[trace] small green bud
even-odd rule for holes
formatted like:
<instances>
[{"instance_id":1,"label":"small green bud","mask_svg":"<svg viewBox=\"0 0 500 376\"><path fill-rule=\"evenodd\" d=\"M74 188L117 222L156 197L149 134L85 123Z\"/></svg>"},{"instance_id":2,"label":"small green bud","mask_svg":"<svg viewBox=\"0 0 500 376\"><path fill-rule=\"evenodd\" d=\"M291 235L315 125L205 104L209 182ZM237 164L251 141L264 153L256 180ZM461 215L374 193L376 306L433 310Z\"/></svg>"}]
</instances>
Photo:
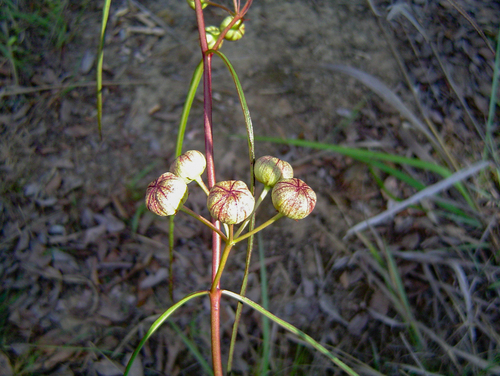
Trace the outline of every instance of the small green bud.
<instances>
[{"instance_id":1,"label":"small green bud","mask_svg":"<svg viewBox=\"0 0 500 376\"><path fill-rule=\"evenodd\" d=\"M206 160L204 155L200 152L196 150L189 150L183 154L176 158L176 159L171 165L169 170L174 174L183 179L187 184L201 176L204 171L206 167Z\"/></svg>"},{"instance_id":2,"label":"small green bud","mask_svg":"<svg viewBox=\"0 0 500 376\"><path fill-rule=\"evenodd\" d=\"M316 203L316 194L306 183L299 179L295 178L289 179L282 179L275 185L272 191L272 201L275 208L285 216L296 220L304 218L310 214L314 208Z\"/></svg>"},{"instance_id":3,"label":"small green bud","mask_svg":"<svg viewBox=\"0 0 500 376\"><path fill-rule=\"evenodd\" d=\"M195 10L195 1L193 0L187 0L188 5L194 10ZM201 0L202 9L206 8L206 6L208 6L207 0Z\"/></svg>"},{"instance_id":4,"label":"small green bud","mask_svg":"<svg viewBox=\"0 0 500 376\"><path fill-rule=\"evenodd\" d=\"M163 174L157 179L148 185L146 193L146 205L149 210L158 215L163 216L167 216L174 215L187 199L188 195L187 185L183 179L169 172Z\"/></svg>"},{"instance_id":5,"label":"small green bud","mask_svg":"<svg viewBox=\"0 0 500 376\"><path fill-rule=\"evenodd\" d=\"M208 48L211 49L214 47L217 40L220 34L220 30L218 27L214 26L207 26L205 29ZM222 41L219 46L219 47L222 46Z\"/></svg>"},{"instance_id":6,"label":"small green bud","mask_svg":"<svg viewBox=\"0 0 500 376\"><path fill-rule=\"evenodd\" d=\"M291 165L287 162L275 157L269 156L264 156L256 160L254 170L255 176L257 180L267 186L272 187L281 179L287 179L293 177L293 169Z\"/></svg>"},{"instance_id":7,"label":"small green bud","mask_svg":"<svg viewBox=\"0 0 500 376\"><path fill-rule=\"evenodd\" d=\"M245 26L241 19L236 22L226 34L225 37L226 40L234 41L238 40L242 38L245 32ZM229 16L222 21L222 22L220 26L220 30L223 31L230 23L233 19L235 17Z\"/></svg>"},{"instance_id":8,"label":"small green bud","mask_svg":"<svg viewBox=\"0 0 500 376\"><path fill-rule=\"evenodd\" d=\"M243 221L250 216L254 208L255 202L254 198L244 182L231 180L233 181L223 181L216 184L211 188L207 201L207 206L212 217L223 223L230 224L237 224Z\"/></svg>"}]
</instances>

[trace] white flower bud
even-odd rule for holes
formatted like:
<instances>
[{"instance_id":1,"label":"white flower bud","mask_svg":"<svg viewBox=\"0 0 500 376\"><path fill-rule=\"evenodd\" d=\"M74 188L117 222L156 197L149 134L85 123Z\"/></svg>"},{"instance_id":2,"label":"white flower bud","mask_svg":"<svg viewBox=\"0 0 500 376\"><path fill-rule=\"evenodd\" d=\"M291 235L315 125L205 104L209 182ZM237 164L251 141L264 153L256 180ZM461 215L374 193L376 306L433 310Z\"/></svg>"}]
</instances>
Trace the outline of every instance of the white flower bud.
<instances>
[{"instance_id":1,"label":"white flower bud","mask_svg":"<svg viewBox=\"0 0 500 376\"><path fill-rule=\"evenodd\" d=\"M204 155L200 152L196 150L190 150L176 158L176 160L171 164L170 168L170 172L171 172L184 180L187 184L201 176L204 171L206 167L206 160Z\"/></svg>"},{"instance_id":2,"label":"white flower bud","mask_svg":"<svg viewBox=\"0 0 500 376\"><path fill-rule=\"evenodd\" d=\"M174 215L187 199L188 195L187 185L183 179L169 172L163 174L157 179L148 185L146 193L146 205L149 210L158 215L163 216L167 216Z\"/></svg>"},{"instance_id":3,"label":"white flower bud","mask_svg":"<svg viewBox=\"0 0 500 376\"><path fill-rule=\"evenodd\" d=\"M275 208L285 216L294 219L302 219L309 215L315 207L316 201L316 194L306 183L299 179L295 178L289 179L282 179L275 185L272 191L272 201Z\"/></svg>"},{"instance_id":4,"label":"white flower bud","mask_svg":"<svg viewBox=\"0 0 500 376\"><path fill-rule=\"evenodd\" d=\"M223 223L230 224L236 224L240 223L250 216L254 208L255 202L254 198L244 182L240 181L224 181L216 184L211 188L207 201L208 208L212 217Z\"/></svg>"},{"instance_id":5,"label":"white flower bud","mask_svg":"<svg viewBox=\"0 0 500 376\"><path fill-rule=\"evenodd\" d=\"M278 158L270 156L263 156L256 161L254 169L255 176L257 180L267 186L272 187L281 179L293 178L293 169L289 163Z\"/></svg>"}]
</instances>

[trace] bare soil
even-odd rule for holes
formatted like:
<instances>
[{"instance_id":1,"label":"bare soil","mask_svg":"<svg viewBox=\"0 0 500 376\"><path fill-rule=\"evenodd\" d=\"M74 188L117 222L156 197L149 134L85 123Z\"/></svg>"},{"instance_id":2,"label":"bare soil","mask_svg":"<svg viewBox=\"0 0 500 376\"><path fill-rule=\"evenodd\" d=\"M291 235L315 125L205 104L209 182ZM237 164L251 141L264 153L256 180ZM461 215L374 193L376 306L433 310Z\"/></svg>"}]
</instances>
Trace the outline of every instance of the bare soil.
<instances>
[{"instance_id":1,"label":"bare soil","mask_svg":"<svg viewBox=\"0 0 500 376\"><path fill-rule=\"evenodd\" d=\"M100 2L81 1L65 7L68 39L62 48L41 44L42 37L26 32L33 57L20 71L19 86L15 86L9 59L0 58L1 97L0 132L0 273L2 280L0 312L1 340L0 362L7 375L117 375L155 316L192 291L207 289L210 283L210 232L181 212L176 219L173 301L169 294L168 220L142 210L146 185L167 170L174 157L177 130L191 75L201 58L194 14L185 2L113 2L106 39L104 61L104 109L102 141L97 130L95 82L96 56L102 14ZM263 301L258 249L264 250L270 311L310 334L363 374L422 374L422 369L439 374L494 375L499 366L499 188L487 172L467 187L481 187L483 194L470 189L478 206L471 224L443 215L432 200L410 208L363 236L342 240L350 226L383 211L395 201L379 185L367 165L336 153L257 140L256 156L273 155L291 162L297 176L315 189L319 200L313 213L301 222L284 219L261 233L256 242L247 296L257 302ZM306 0L283 1L255 0L247 19L244 39L225 43L222 48L238 72L252 116L255 135L323 142L418 158L426 155L440 161L430 143L397 110L353 77L331 69L332 65L352 66L377 78L402 99L408 109L434 124L451 155L464 167L482 158L484 147L480 134L485 128L492 85L495 40L500 20L500 4L493 1L424 1L386 2ZM208 301L198 300L183 307L147 344L134 375L200 375L204 371L174 328L178 328L196 345L205 359L210 360ZM223 63L214 59L214 128L217 180L249 180L245 126L233 81ZM271 326L271 373L275 375L326 375L341 374L331 363L276 326ZM245 308L235 356L235 374L258 375L262 346L262 318ZM391 290L383 279L393 259L415 321L423 326L420 347ZM202 119L203 101L200 87L190 117L184 148L204 151ZM228 290L239 291L245 260L245 248L234 249L221 285ZM405 199L417 190L380 171L374 172L396 198ZM226 357L236 304L228 300L223 307L223 346ZM203 191L191 186L187 206L208 217ZM426 185L434 184L441 176L406 167L405 171ZM455 189L441 195L467 212L467 205ZM206 9L207 24L218 24L224 14L219 8ZM256 220L262 223L276 212L269 200ZM404 14L405 8L425 32L423 36ZM371 243L380 251L381 263L368 248ZM450 348L471 354L472 358L453 352ZM411 88L399 66L405 66ZM349 355L373 368L358 365Z\"/></svg>"}]
</instances>

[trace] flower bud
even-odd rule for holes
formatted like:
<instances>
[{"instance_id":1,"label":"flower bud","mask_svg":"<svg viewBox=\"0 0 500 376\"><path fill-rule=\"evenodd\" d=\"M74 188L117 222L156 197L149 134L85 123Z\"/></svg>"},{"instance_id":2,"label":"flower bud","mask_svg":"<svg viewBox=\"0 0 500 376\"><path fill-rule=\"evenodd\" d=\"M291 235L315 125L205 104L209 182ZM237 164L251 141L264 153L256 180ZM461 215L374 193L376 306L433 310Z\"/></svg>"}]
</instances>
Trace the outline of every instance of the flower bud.
<instances>
[{"instance_id":1,"label":"flower bud","mask_svg":"<svg viewBox=\"0 0 500 376\"><path fill-rule=\"evenodd\" d=\"M207 26L205 29L206 33L206 37L207 41L208 49L212 49L214 47L217 40L220 34L220 30L218 27L214 26ZM219 46L219 47L222 46L222 41Z\"/></svg>"},{"instance_id":2,"label":"flower bud","mask_svg":"<svg viewBox=\"0 0 500 376\"><path fill-rule=\"evenodd\" d=\"M241 19L240 19L229 29L224 38L227 40L234 41L238 40L242 38L245 32L245 26ZM222 22L220 26L220 30L223 31L230 23L233 19L235 17L229 16L222 21Z\"/></svg>"},{"instance_id":3,"label":"flower bud","mask_svg":"<svg viewBox=\"0 0 500 376\"><path fill-rule=\"evenodd\" d=\"M204 171L206 167L206 160L204 155L200 152L196 150L190 150L176 158L176 160L171 164L170 169L171 172L184 180L187 184L201 176Z\"/></svg>"},{"instance_id":4,"label":"flower bud","mask_svg":"<svg viewBox=\"0 0 500 376\"><path fill-rule=\"evenodd\" d=\"M188 5L194 10L195 10L195 1L193 0L187 0ZM207 6L208 6L207 0L201 0L202 9L203 9Z\"/></svg>"},{"instance_id":5,"label":"flower bud","mask_svg":"<svg viewBox=\"0 0 500 376\"><path fill-rule=\"evenodd\" d=\"M270 156L263 156L256 161L254 169L255 176L257 180L267 186L273 187L279 180L284 179L293 178L293 169L289 163L278 158Z\"/></svg>"},{"instance_id":6,"label":"flower bud","mask_svg":"<svg viewBox=\"0 0 500 376\"><path fill-rule=\"evenodd\" d=\"M231 180L233 181L225 181L217 183L212 187L208 196L207 203L208 208L212 217L223 223L230 224L237 224L243 221L250 216L254 208L255 202L254 198L244 182Z\"/></svg>"},{"instance_id":7,"label":"flower bud","mask_svg":"<svg viewBox=\"0 0 500 376\"><path fill-rule=\"evenodd\" d=\"M310 214L314 208L316 203L316 194L306 183L299 179L295 178L289 179L282 179L275 185L272 191L272 201L275 208L285 216L296 220L304 218Z\"/></svg>"},{"instance_id":8,"label":"flower bud","mask_svg":"<svg viewBox=\"0 0 500 376\"><path fill-rule=\"evenodd\" d=\"M146 193L146 205L149 210L158 215L163 216L167 216L174 215L187 199L188 195L187 185L183 179L169 172L163 174L157 179L148 185Z\"/></svg>"}]
</instances>

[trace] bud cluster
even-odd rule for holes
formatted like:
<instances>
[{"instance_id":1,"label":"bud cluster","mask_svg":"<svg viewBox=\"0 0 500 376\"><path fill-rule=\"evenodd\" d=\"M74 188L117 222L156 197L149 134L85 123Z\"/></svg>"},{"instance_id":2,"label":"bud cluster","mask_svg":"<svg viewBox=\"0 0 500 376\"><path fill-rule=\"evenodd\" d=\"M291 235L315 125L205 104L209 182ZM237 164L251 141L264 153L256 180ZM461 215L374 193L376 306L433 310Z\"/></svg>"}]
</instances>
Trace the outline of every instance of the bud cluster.
<instances>
[{"instance_id":1,"label":"bud cluster","mask_svg":"<svg viewBox=\"0 0 500 376\"><path fill-rule=\"evenodd\" d=\"M194 10L195 10L195 1L193 0L187 0L188 5ZM202 9L206 8L208 5L208 1L206 0L201 0Z\"/></svg>"},{"instance_id":2,"label":"bud cluster","mask_svg":"<svg viewBox=\"0 0 500 376\"><path fill-rule=\"evenodd\" d=\"M206 160L204 156L201 152L194 150L190 150L180 156L174 161L170 167L170 172L166 172L148 185L146 193L146 205L149 210L158 215L163 216L167 216L174 215L184 203L188 196L188 191L187 184L194 180L199 179L206 167Z\"/></svg>"},{"instance_id":3,"label":"bud cluster","mask_svg":"<svg viewBox=\"0 0 500 376\"><path fill-rule=\"evenodd\" d=\"M220 36L221 32L225 30L233 20L235 18L232 16L227 16L222 22L219 27L215 26L209 26L205 27L205 32L207 41L207 45L209 49L213 49L219 36ZM245 33L245 26L242 19L238 19L227 31L224 37L225 40L236 41L242 38ZM187 2L192 9L195 10L195 0L187 0ZM201 0L202 9L209 5L209 0ZM222 41L219 46L222 46Z\"/></svg>"},{"instance_id":4,"label":"bud cluster","mask_svg":"<svg viewBox=\"0 0 500 376\"><path fill-rule=\"evenodd\" d=\"M316 203L316 195L312 189L301 180L293 177L293 168L289 163L278 158L270 156L263 156L256 161L254 170L256 179L265 185L266 191L272 189L272 202L277 211L287 217L298 220L307 217L314 208ZM168 216L176 214L188 197L188 191L187 184L194 180L203 184L200 178L206 167L206 158L200 151L190 150L181 155L170 165L170 172L165 173L149 184L146 193L146 205L149 210L161 216ZM241 181L230 180L217 183L208 191L207 206L212 217L226 224L237 224L243 222L253 213L255 206L255 199L245 183Z\"/></svg>"},{"instance_id":5,"label":"bud cluster","mask_svg":"<svg viewBox=\"0 0 500 376\"><path fill-rule=\"evenodd\" d=\"M311 213L315 206L316 202L316 196L314 191L305 183L301 180L293 177L293 169L289 163L278 158L270 156L265 156L260 158L256 161L254 170L256 179L265 185L268 189L272 187L272 201L276 210L285 216L296 220L304 218Z\"/></svg>"}]
</instances>

